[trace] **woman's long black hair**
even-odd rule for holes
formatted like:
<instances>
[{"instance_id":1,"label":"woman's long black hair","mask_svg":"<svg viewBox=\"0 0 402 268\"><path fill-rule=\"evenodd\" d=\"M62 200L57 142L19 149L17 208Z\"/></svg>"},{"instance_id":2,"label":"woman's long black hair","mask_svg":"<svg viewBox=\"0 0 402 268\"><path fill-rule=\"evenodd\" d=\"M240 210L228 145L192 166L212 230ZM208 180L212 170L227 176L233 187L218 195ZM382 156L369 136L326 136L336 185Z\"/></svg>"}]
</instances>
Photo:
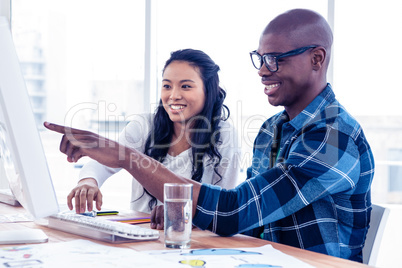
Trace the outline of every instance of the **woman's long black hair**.
<instances>
[{"instance_id":1,"label":"woman's long black hair","mask_svg":"<svg viewBox=\"0 0 402 268\"><path fill-rule=\"evenodd\" d=\"M219 79L218 72L220 68L208 55L199 50L187 49L171 52L171 56L166 62L163 71L174 61L179 61L186 62L198 70L204 85L205 99L205 103L201 113L194 118L193 129L208 129L211 131L194 131L190 137L192 152L192 180L200 182L204 171L203 159L205 155L209 156L214 167L214 172L222 179L217 169L222 157L217 148L221 142L220 137L220 121L228 118L230 114L228 107L223 103L227 93L219 85ZM163 162L168 152L173 134L173 122L171 121L160 100L159 105L156 110L152 128L145 145L145 154L155 159L160 162ZM150 211L156 204L157 200L149 192L145 190L146 193L152 196L149 205Z\"/></svg>"}]
</instances>

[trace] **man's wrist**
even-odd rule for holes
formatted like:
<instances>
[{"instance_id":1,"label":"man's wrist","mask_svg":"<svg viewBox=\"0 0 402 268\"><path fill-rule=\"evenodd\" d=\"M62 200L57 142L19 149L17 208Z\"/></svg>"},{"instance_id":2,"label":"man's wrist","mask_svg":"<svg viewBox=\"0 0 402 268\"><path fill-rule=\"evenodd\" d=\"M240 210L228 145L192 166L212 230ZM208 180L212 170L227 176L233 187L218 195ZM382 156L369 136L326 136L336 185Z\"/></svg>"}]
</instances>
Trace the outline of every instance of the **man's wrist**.
<instances>
[{"instance_id":1,"label":"man's wrist","mask_svg":"<svg viewBox=\"0 0 402 268\"><path fill-rule=\"evenodd\" d=\"M147 174L149 175L151 173L155 173L160 165L160 163L152 158L147 156L139 151L135 149L133 149L127 148L124 159L120 163L120 167L130 172L141 172L141 170L148 170L145 172L151 172Z\"/></svg>"}]
</instances>

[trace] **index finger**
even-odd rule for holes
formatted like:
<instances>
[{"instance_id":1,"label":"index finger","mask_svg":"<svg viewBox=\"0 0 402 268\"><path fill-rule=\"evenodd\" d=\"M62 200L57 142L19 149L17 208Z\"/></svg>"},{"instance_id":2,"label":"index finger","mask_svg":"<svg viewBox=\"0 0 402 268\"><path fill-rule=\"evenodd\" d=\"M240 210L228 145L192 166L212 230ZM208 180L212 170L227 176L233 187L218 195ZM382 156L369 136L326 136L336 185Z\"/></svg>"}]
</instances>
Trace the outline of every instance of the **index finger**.
<instances>
[{"instance_id":1,"label":"index finger","mask_svg":"<svg viewBox=\"0 0 402 268\"><path fill-rule=\"evenodd\" d=\"M60 125L54 124L55 123L50 123L45 121L44 124L45 127L50 130L53 131L57 132L61 134L83 134L88 132L86 131L77 129Z\"/></svg>"}]
</instances>

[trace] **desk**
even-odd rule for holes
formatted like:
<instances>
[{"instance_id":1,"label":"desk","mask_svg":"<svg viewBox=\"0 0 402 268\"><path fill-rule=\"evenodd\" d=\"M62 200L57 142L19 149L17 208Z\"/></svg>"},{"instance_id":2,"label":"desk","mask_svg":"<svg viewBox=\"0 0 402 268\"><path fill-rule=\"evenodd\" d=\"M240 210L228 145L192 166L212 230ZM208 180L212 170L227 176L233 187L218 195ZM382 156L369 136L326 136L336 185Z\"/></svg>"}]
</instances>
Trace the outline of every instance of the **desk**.
<instances>
[{"instance_id":1,"label":"desk","mask_svg":"<svg viewBox=\"0 0 402 268\"><path fill-rule=\"evenodd\" d=\"M342 259L308 251L293 247L271 242L264 240L242 235L238 235L231 237L221 237L209 231L204 231L194 228L192 234L191 249L206 248L230 248L253 247L259 247L270 243L274 248L281 251L286 254L293 256L305 262L317 267L340 267L344 268L361 267L367 267L369 266L355 262ZM19 223L4 223L0 224L0 230L15 230L27 228L32 228L41 229L46 233L49 238L49 243L53 243L69 241L79 239L86 239L104 245L117 247L128 248L138 251L147 250L164 250L164 240L163 231L160 231L160 239L153 241L137 242L118 244L112 244L90 239L56 230L31 222L23 222ZM26 213L22 207L14 207L0 203L0 214L9 214ZM143 227L149 227L149 224L142 224Z\"/></svg>"}]
</instances>

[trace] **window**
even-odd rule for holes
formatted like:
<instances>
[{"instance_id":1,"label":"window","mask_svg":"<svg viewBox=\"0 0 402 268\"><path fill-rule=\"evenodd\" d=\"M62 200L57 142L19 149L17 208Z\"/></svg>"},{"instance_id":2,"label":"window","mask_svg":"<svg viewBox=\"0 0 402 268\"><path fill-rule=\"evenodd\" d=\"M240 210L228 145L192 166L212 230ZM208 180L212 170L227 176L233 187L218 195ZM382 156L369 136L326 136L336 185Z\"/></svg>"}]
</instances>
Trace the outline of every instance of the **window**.
<instances>
[{"instance_id":1,"label":"window","mask_svg":"<svg viewBox=\"0 0 402 268\"><path fill-rule=\"evenodd\" d=\"M389 168L389 173L388 190L389 194L387 200L390 203L402 203L402 163L401 158L402 160L402 149L393 148L388 150Z\"/></svg>"},{"instance_id":2,"label":"window","mask_svg":"<svg viewBox=\"0 0 402 268\"><path fill-rule=\"evenodd\" d=\"M148 106L143 104L150 101L144 101L144 65L145 1L118 0L114 1L100 0L12 0L11 18L13 37L37 122L40 129L45 120L87 129L115 138L129 116L144 112ZM57 149L61 136L41 130L43 141L56 191L60 200L65 200L68 192L76 185L79 169L83 163L73 164L66 163L64 156ZM131 193L121 189L129 189L131 181L126 177L117 177L112 184L105 187L106 201L123 197L128 198ZM129 200L119 202L129 208Z\"/></svg>"}]
</instances>

